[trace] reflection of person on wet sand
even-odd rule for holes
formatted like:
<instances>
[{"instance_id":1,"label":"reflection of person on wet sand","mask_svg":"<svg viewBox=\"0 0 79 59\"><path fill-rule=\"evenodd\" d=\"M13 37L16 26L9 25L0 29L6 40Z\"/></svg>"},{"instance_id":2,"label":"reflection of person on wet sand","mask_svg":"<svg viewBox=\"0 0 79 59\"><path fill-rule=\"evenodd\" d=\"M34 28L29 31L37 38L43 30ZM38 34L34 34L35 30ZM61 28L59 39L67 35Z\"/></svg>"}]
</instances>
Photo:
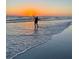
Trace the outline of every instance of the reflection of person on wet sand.
<instances>
[{"instance_id":1,"label":"reflection of person on wet sand","mask_svg":"<svg viewBox=\"0 0 79 59\"><path fill-rule=\"evenodd\" d=\"M38 20L39 20L37 15L36 17L34 16L33 15L34 19L34 29L38 29Z\"/></svg>"}]
</instances>

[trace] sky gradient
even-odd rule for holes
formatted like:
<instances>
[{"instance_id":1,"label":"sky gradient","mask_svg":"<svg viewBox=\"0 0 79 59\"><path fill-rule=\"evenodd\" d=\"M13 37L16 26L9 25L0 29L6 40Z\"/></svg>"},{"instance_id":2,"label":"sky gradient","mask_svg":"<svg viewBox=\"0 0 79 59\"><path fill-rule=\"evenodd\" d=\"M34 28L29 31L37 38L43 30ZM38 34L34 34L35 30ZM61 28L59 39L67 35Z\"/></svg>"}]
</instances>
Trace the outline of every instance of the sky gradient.
<instances>
[{"instance_id":1,"label":"sky gradient","mask_svg":"<svg viewBox=\"0 0 79 59\"><path fill-rule=\"evenodd\" d=\"M34 15L43 16L71 16L72 14L72 0L7 0L6 4L7 2L6 10L6 14L12 16L30 16Z\"/></svg>"}]
</instances>

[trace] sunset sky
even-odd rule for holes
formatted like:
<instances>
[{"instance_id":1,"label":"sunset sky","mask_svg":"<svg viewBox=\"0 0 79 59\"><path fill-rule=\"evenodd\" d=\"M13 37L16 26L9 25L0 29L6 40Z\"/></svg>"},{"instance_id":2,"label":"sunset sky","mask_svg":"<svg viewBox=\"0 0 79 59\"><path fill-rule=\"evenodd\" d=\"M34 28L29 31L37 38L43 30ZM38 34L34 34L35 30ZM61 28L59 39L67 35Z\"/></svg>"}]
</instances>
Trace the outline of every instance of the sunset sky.
<instances>
[{"instance_id":1,"label":"sunset sky","mask_svg":"<svg viewBox=\"0 0 79 59\"><path fill-rule=\"evenodd\" d=\"M7 1L6 4L7 2L6 10L6 14L10 16L30 16L34 15L43 16L71 16L72 12L72 0L5 0Z\"/></svg>"}]
</instances>

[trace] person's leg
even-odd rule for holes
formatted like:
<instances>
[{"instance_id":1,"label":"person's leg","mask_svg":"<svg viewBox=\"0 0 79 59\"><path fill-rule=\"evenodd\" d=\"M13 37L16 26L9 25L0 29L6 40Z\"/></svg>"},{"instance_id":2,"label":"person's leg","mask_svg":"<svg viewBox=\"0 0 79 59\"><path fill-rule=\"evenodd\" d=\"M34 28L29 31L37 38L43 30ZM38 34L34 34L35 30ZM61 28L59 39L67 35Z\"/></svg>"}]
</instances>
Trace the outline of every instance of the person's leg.
<instances>
[{"instance_id":1,"label":"person's leg","mask_svg":"<svg viewBox=\"0 0 79 59\"><path fill-rule=\"evenodd\" d=\"M35 29L38 29L38 24L36 22L35 27Z\"/></svg>"},{"instance_id":2,"label":"person's leg","mask_svg":"<svg viewBox=\"0 0 79 59\"><path fill-rule=\"evenodd\" d=\"M35 21L34 26L35 28L33 29L38 29L38 23L36 22Z\"/></svg>"},{"instance_id":3,"label":"person's leg","mask_svg":"<svg viewBox=\"0 0 79 59\"><path fill-rule=\"evenodd\" d=\"M36 29L36 22L34 25L34 29Z\"/></svg>"},{"instance_id":4,"label":"person's leg","mask_svg":"<svg viewBox=\"0 0 79 59\"><path fill-rule=\"evenodd\" d=\"M38 29L38 22L36 25L36 29Z\"/></svg>"}]
</instances>

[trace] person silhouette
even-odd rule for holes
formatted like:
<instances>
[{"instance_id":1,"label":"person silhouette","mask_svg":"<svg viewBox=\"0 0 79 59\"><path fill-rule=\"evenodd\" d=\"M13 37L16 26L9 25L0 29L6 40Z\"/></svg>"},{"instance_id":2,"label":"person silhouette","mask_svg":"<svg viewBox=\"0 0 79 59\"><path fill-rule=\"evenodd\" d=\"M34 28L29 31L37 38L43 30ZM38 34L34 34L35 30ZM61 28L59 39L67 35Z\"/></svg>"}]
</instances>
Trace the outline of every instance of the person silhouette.
<instances>
[{"instance_id":1,"label":"person silhouette","mask_svg":"<svg viewBox=\"0 0 79 59\"><path fill-rule=\"evenodd\" d=\"M38 29L38 20L39 20L38 16L35 17L36 16L33 16L34 18L34 29Z\"/></svg>"}]
</instances>

